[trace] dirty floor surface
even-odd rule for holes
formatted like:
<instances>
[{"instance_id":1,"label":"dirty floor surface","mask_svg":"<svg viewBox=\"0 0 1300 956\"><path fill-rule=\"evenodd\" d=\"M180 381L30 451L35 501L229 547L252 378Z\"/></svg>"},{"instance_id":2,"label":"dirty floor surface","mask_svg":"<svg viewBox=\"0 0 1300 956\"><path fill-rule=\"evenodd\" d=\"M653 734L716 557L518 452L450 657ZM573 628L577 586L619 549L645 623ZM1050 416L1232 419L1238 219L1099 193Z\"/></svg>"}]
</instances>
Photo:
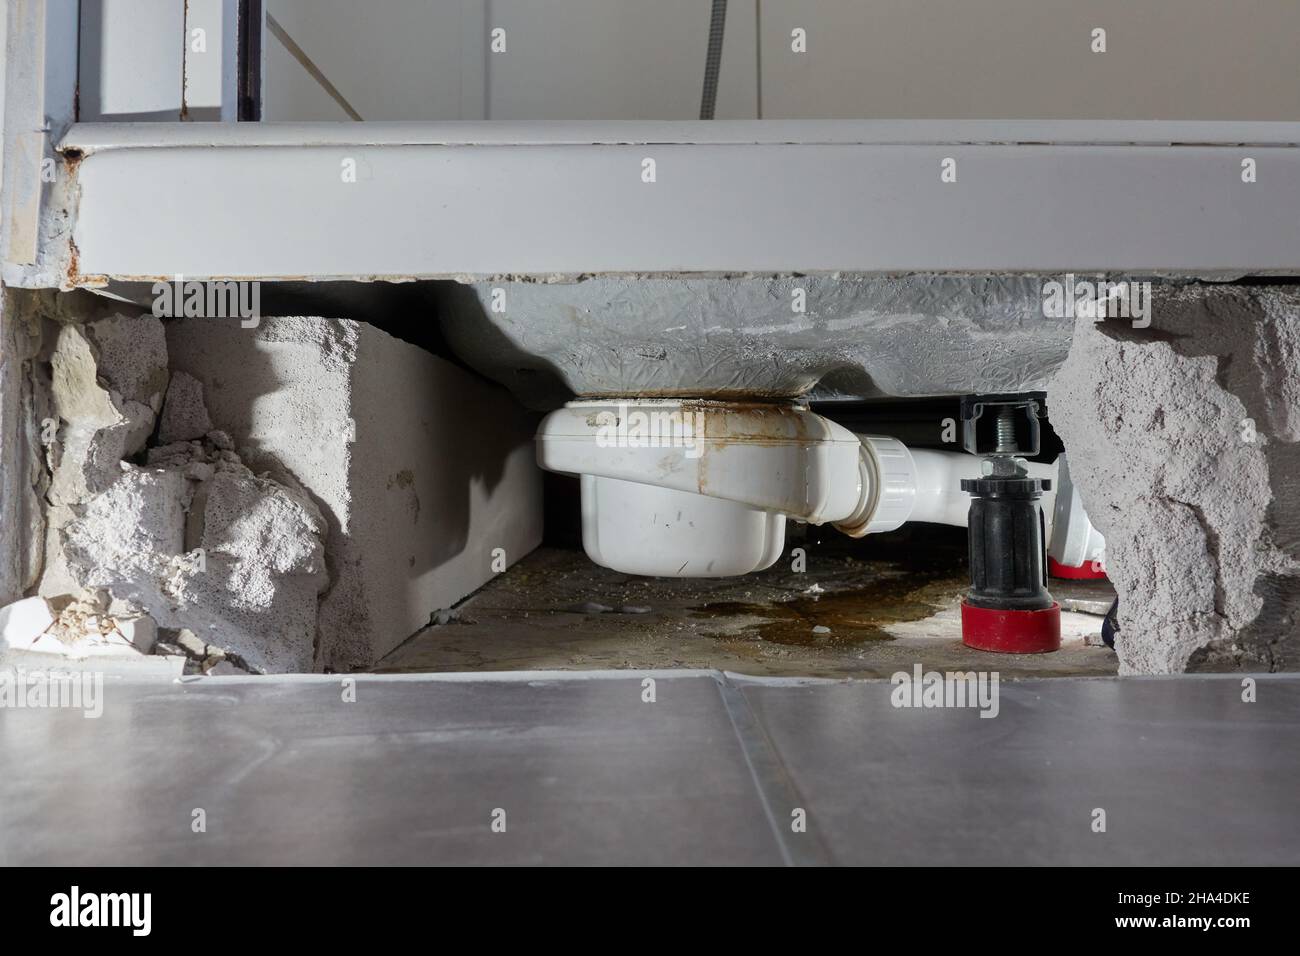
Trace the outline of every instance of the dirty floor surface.
<instances>
[{"instance_id":1,"label":"dirty floor surface","mask_svg":"<svg viewBox=\"0 0 1300 956\"><path fill-rule=\"evenodd\" d=\"M963 536L936 534L867 545L842 539L793 541L782 560L765 572L734 579L645 579L594 566L581 551L542 547L459 605L450 621L424 629L387 656L377 669L381 672L415 672L690 668L719 669L758 676L885 677L920 662L925 668L997 670L1006 677L1114 675L1118 667L1114 653L1099 643L1101 616L1114 594L1108 582L1060 582L1064 646L1054 654L1011 656L973 651L960 643L959 603L967 585ZM804 547L808 561L803 573L792 570L790 548Z\"/></svg>"}]
</instances>

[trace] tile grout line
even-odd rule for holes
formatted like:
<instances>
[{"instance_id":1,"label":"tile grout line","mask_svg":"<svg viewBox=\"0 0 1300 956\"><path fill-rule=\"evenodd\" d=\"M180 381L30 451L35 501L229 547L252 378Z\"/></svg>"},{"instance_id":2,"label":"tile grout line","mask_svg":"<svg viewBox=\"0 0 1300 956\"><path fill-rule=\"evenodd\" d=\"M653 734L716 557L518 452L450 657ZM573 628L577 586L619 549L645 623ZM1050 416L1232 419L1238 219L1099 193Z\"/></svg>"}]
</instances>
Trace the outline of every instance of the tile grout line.
<instances>
[{"instance_id":1,"label":"tile grout line","mask_svg":"<svg viewBox=\"0 0 1300 956\"><path fill-rule=\"evenodd\" d=\"M789 828L789 819L779 814L773 804L784 804L787 808L802 807L807 810L776 748L743 694L743 690L724 673L719 675L717 682L720 697L730 720L784 863L788 866L830 865L835 862L812 820L807 820L807 830L802 834L795 834Z\"/></svg>"}]
</instances>

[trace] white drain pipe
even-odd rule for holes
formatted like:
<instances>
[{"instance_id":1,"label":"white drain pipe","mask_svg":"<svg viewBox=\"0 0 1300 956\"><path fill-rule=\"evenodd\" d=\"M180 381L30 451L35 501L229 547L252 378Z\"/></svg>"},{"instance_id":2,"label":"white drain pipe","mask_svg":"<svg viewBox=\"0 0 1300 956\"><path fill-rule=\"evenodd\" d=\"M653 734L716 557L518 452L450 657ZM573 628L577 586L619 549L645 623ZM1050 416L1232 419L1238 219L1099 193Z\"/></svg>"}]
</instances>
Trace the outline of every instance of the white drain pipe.
<instances>
[{"instance_id":1,"label":"white drain pipe","mask_svg":"<svg viewBox=\"0 0 1300 956\"><path fill-rule=\"evenodd\" d=\"M580 475L584 548L596 563L628 573L657 576L714 577L744 574L770 566L782 555L786 517L818 525L830 523L851 536L894 530L909 520L965 526L970 505L959 480L980 476L981 459L964 453L910 449L891 437L857 435L808 409L791 405L680 400L576 401L547 416L537 431L537 462L547 470ZM1030 463L1031 476L1055 478L1055 466ZM1046 498L1043 512L1051 516L1054 503Z\"/></svg>"},{"instance_id":2,"label":"white drain pipe","mask_svg":"<svg viewBox=\"0 0 1300 956\"><path fill-rule=\"evenodd\" d=\"M862 435L864 481L870 492L863 496L861 513L835 525L838 529L854 537L895 530L909 520L967 527L970 499L961 489L961 480L981 477L982 458L961 452L908 448L896 439L883 436ZM1027 464L1030 477L1055 479L1056 465L1031 462ZM1045 514L1052 514L1055 492L1044 492L1043 507Z\"/></svg>"},{"instance_id":3,"label":"white drain pipe","mask_svg":"<svg viewBox=\"0 0 1300 956\"><path fill-rule=\"evenodd\" d=\"M581 475L584 548L595 562L627 573L682 577L718 577L744 574L770 566L782 554L786 517L818 524L840 520L858 509L862 491L859 478L860 441L852 432L804 408L788 405L662 400L573 402L545 417L537 434L537 462L548 470Z\"/></svg>"}]
</instances>

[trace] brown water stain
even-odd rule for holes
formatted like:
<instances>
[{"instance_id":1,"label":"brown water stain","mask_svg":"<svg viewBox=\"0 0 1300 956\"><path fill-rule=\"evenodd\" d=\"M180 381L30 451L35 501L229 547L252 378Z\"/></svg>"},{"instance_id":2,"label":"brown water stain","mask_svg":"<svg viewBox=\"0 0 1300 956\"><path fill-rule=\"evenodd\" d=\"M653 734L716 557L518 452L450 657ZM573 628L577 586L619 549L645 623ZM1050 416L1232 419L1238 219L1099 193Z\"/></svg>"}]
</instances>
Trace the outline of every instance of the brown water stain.
<instances>
[{"instance_id":1,"label":"brown water stain","mask_svg":"<svg viewBox=\"0 0 1300 956\"><path fill-rule=\"evenodd\" d=\"M761 619L742 625L738 632L709 634L720 641L735 642L738 637L788 646L838 648L894 639L885 628L892 624L923 619L932 615L966 587L964 576L945 575L919 580L915 573L881 578L867 585L817 594L801 594L790 599L766 603L729 601L708 603L692 611L693 618L717 622L720 618L754 618ZM828 632L815 632L817 627L829 628Z\"/></svg>"}]
</instances>

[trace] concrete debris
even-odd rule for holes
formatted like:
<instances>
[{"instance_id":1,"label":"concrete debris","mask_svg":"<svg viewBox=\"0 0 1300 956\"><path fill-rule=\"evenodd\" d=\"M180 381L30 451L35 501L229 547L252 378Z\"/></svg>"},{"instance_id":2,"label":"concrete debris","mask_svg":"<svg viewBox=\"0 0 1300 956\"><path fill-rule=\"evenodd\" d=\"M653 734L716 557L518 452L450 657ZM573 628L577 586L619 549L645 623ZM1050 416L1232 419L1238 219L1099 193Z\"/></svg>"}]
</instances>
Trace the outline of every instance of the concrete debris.
<instances>
[{"instance_id":1,"label":"concrete debris","mask_svg":"<svg viewBox=\"0 0 1300 956\"><path fill-rule=\"evenodd\" d=\"M161 323L151 315L116 314L81 327L90 337L97 355L97 371L113 394L119 394L126 400L147 405L155 415L161 410L169 379L166 339Z\"/></svg>"},{"instance_id":2,"label":"concrete debris","mask_svg":"<svg viewBox=\"0 0 1300 956\"><path fill-rule=\"evenodd\" d=\"M0 610L0 657L5 651L54 655L74 659L110 655L143 655L153 651L157 630L153 618L142 614L119 618L106 614L101 606L93 600L80 599L69 602L55 614L44 598L37 596L24 599Z\"/></svg>"},{"instance_id":3,"label":"concrete debris","mask_svg":"<svg viewBox=\"0 0 1300 956\"><path fill-rule=\"evenodd\" d=\"M38 592L49 597L74 595L81 585L66 564L63 548L63 529L83 503L109 489L121 476L125 460L141 452L154 428L168 377L165 345L160 322L154 318L113 315L82 325L58 324L47 356L49 364L48 406L58 423L57 440L47 446L47 466L51 473L46 499L45 565ZM138 349L130 348L131 339L138 341Z\"/></svg>"},{"instance_id":4,"label":"concrete debris","mask_svg":"<svg viewBox=\"0 0 1300 956\"><path fill-rule=\"evenodd\" d=\"M176 632L169 642L178 648L188 656L200 660L207 658L207 644L188 628L183 628Z\"/></svg>"},{"instance_id":5,"label":"concrete debris","mask_svg":"<svg viewBox=\"0 0 1300 956\"><path fill-rule=\"evenodd\" d=\"M219 450L233 452L235 447L233 440L229 434L224 431L215 428L206 435L206 439L212 443Z\"/></svg>"},{"instance_id":6,"label":"concrete debris","mask_svg":"<svg viewBox=\"0 0 1300 956\"><path fill-rule=\"evenodd\" d=\"M1071 468L1088 512L1107 540L1107 572L1118 590L1120 630L1116 646L1123 673L1174 673L1190 670L1279 670L1300 667L1300 406L1300 292L1290 288L1193 286L1155 288L1152 328L1136 329L1124 321L1078 321L1070 356L1048 392L1052 421L1070 451Z\"/></svg>"},{"instance_id":7,"label":"concrete debris","mask_svg":"<svg viewBox=\"0 0 1300 956\"><path fill-rule=\"evenodd\" d=\"M139 651L154 644L142 615L169 629L189 628L203 635L203 645L228 648L251 668L270 671L308 670L312 667L318 597L327 584L323 542L325 523L318 508L301 490L254 473L242 463L228 434L211 430L198 381L179 375L169 384L165 338L160 320L146 316L110 316L81 326L62 325L50 357L52 404L61 421L60 440L52 451L47 564L39 592L66 600L87 592L107 591L115 607L138 612L120 639ZM144 449L157 422L163 445ZM144 464L128 461L143 452Z\"/></svg>"},{"instance_id":8,"label":"concrete debris","mask_svg":"<svg viewBox=\"0 0 1300 956\"><path fill-rule=\"evenodd\" d=\"M163 629L162 633L165 639L158 643L156 653L168 656L184 656L187 660L185 672L191 674L237 674L264 673L239 655L227 648L205 642L202 638L189 628Z\"/></svg>"},{"instance_id":9,"label":"concrete debris","mask_svg":"<svg viewBox=\"0 0 1300 956\"><path fill-rule=\"evenodd\" d=\"M201 439L214 429L203 401L202 384L192 376L184 372L177 372L172 375L158 428L158 442L162 444Z\"/></svg>"},{"instance_id":10,"label":"concrete debris","mask_svg":"<svg viewBox=\"0 0 1300 956\"><path fill-rule=\"evenodd\" d=\"M231 647L259 669L270 671L309 670L312 664L317 599L327 582L323 546L324 522L314 504L297 492L251 472L227 452L197 441L182 448L167 445L150 465L129 467L109 490L87 502L80 515L63 528L64 558L83 587L102 588L153 613L168 628L188 627L204 635L204 643Z\"/></svg>"},{"instance_id":11,"label":"concrete debris","mask_svg":"<svg viewBox=\"0 0 1300 956\"><path fill-rule=\"evenodd\" d=\"M151 653L156 642L157 630L156 622L148 614L137 614L126 617L115 617L105 613L101 603L83 598L73 601L62 608L48 634L61 644L60 652L69 657L99 656L108 654L143 655Z\"/></svg>"},{"instance_id":12,"label":"concrete debris","mask_svg":"<svg viewBox=\"0 0 1300 956\"><path fill-rule=\"evenodd\" d=\"M136 650L143 654L148 654L152 652L157 640L157 625L153 618L145 613L134 617L114 619L117 633Z\"/></svg>"},{"instance_id":13,"label":"concrete debris","mask_svg":"<svg viewBox=\"0 0 1300 956\"><path fill-rule=\"evenodd\" d=\"M54 505L78 502L105 489L117 479L120 461L140 453L153 430L167 377L166 356L145 345L133 363L121 354L120 338L124 327L138 330L143 344L157 337L144 331L150 326L144 320L128 325L111 319L85 326L67 325L60 327L50 359L51 373L50 387L53 409L61 421L59 443L54 447L53 476L49 497ZM101 337L112 345L115 362L111 371L101 368L101 358L96 347L95 326L102 324L112 328ZM125 391L111 386L115 380Z\"/></svg>"},{"instance_id":14,"label":"concrete debris","mask_svg":"<svg viewBox=\"0 0 1300 956\"><path fill-rule=\"evenodd\" d=\"M28 597L0 608L0 648L7 650L30 650L54 623L54 617L47 602L42 597Z\"/></svg>"},{"instance_id":15,"label":"concrete debris","mask_svg":"<svg viewBox=\"0 0 1300 956\"><path fill-rule=\"evenodd\" d=\"M215 662L204 670L205 676L247 676L248 672L238 668L226 660L213 661Z\"/></svg>"}]
</instances>

